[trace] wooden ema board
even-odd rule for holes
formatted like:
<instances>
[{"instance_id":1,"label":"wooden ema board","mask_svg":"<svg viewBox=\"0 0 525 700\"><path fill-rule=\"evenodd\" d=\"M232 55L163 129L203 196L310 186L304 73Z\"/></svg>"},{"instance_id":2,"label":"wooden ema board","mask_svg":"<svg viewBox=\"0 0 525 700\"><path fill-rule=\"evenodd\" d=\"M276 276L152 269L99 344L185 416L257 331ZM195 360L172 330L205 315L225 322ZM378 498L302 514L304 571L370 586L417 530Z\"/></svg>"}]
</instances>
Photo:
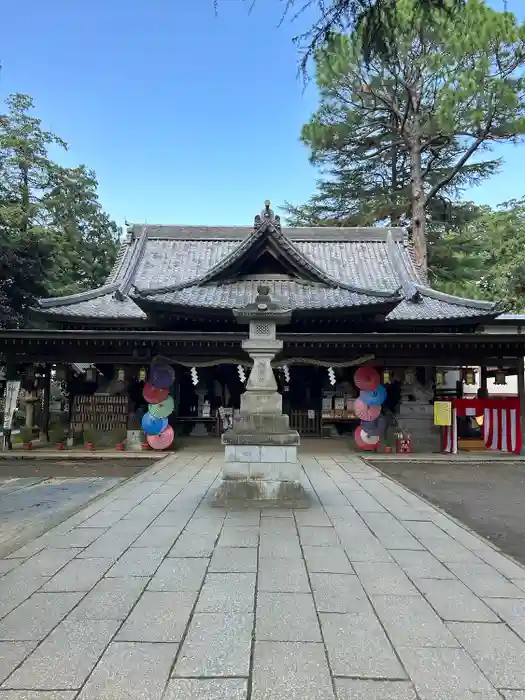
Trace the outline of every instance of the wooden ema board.
<instances>
[{"instance_id":1,"label":"wooden ema board","mask_svg":"<svg viewBox=\"0 0 525 700\"><path fill-rule=\"evenodd\" d=\"M101 433L110 432L117 428L127 427L128 417L128 397L124 396L117 396L106 394L96 394L98 395L80 396L75 397L73 413L72 427L74 431L82 431L87 427L92 428Z\"/></svg>"}]
</instances>

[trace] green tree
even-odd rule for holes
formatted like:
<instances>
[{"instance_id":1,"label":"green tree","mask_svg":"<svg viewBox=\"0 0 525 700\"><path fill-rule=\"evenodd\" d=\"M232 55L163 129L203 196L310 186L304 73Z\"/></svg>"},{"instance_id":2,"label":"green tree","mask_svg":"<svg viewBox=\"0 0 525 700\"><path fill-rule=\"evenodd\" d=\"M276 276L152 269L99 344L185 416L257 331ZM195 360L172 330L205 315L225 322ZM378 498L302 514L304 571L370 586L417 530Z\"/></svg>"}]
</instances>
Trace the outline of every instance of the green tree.
<instances>
[{"instance_id":1,"label":"green tree","mask_svg":"<svg viewBox=\"0 0 525 700\"><path fill-rule=\"evenodd\" d=\"M23 94L12 94L6 100L8 112L0 117L0 201L2 205L2 223L10 229L24 234L44 224L45 214L40 195L50 187L53 165L48 156L49 146L58 146L65 149L66 143L52 133L42 129L40 120L31 114L34 107L32 98Z\"/></svg>"},{"instance_id":2,"label":"green tree","mask_svg":"<svg viewBox=\"0 0 525 700\"><path fill-rule=\"evenodd\" d=\"M34 303L37 298L46 294L46 279L52 266L51 257L51 246L42 241L40 237L33 233L16 233L0 224L0 327L16 327L23 324L27 308Z\"/></svg>"},{"instance_id":3,"label":"green tree","mask_svg":"<svg viewBox=\"0 0 525 700\"><path fill-rule=\"evenodd\" d=\"M288 18L294 20L313 8L317 8L317 15L311 27L294 39L302 51L301 70L306 71L310 59L326 42L333 34L359 28L363 35L363 57L368 62L373 55L390 56L396 43L396 35L395 12L398 0L281 0L283 7L283 19ZM465 0L416 0L415 7L417 14L416 22L420 20L428 22L436 11L453 17L455 12L464 5ZM215 11L219 8L220 0L213 0ZM258 0L250 0L250 8Z\"/></svg>"},{"instance_id":4,"label":"green tree","mask_svg":"<svg viewBox=\"0 0 525 700\"><path fill-rule=\"evenodd\" d=\"M103 284L114 262L118 250L119 238L118 227L103 210L98 199L97 190L98 183L94 172L82 165L76 168L54 167L51 178L51 187L41 200L46 212L49 235L53 237L55 241L53 260L54 265L48 288L51 294L65 294L84 289L95 288Z\"/></svg>"},{"instance_id":5,"label":"green tree","mask_svg":"<svg viewBox=\"0 0 525 700\"><path fill-rule=\"evenodd\" d=\"M485 245L484 237L479 234L476 223L490 208L480 207L471 202L446 202L445 213L440 216L438 212L430 218L427 226L429 258L428 278L433 287L452 294L469 298L492 299L480 283L486 270ZM500 297L494 297L497 301Z\"/></svg>"},{"instance_id":6,"label":"green tree","mask_svg":"<svg viewBox=\"0 0 525 700\"><path fill-rule=\"evenodd\" d=\"M482 215L471 224L471 235L476 236L483 248L483 260L484 272L481 277L479 285L481 292L490 297L502 300L510 311L525 311L525 198L502 203L496 210L485 209Z\"/></svg>"},{"instance_id":7,"label":"green tree","mask_svg":"<svg viewBox=\"0 0 525 700\"><path fill-rule=\"evenodd\" d=\"M427 267L427 213L430 203L439 196L494 171L497 160L480 165L473 159L496 143L518 141L525 132L525 79L522 74L525 63L525 29L512 14L493 11L481 0L468 0L453 16L435 11L428 22L421 21L417 0L396 0L394 12L397 41L388 56L375 55L368 64L363 58L365 36L361 30L349 36L333 35L324 49L316 54L316 74L320 95L320 106L302 132L302 140L311 149L311 163L323 166L329 165L340 174L353 157L368 161L385 171L385 164L395 160L410 177L410 214L412 235L418 260L423 267ZM390 191L378 213L378 220L384 215L385 205L397 207L397 193L389 176L384 192ZM403 181L401 194L407 185Z\"/></svg>"},{"instance_id":8,"label":"green tree","mask_svg":"<svg viewBox=\"0 0 525 700\"><path fill-rule=\"evenodd\" d=\"M33 113L34 107L32 99L28 95L14 94L6 99L7 112L0 116L0 227L2 258L0 285L2 316L5 320L13 317L18 324L27 305L33 303L36 296L67 293L102 283L112 267L117 252L118 238L116 226L103 211L97 197L97 184L94 174L83 166L76 168L64 168L50 158L49 149L57 146L66 150L66 143L53 133L43 129L40 120Z\"/></svg>"}]
</instances>

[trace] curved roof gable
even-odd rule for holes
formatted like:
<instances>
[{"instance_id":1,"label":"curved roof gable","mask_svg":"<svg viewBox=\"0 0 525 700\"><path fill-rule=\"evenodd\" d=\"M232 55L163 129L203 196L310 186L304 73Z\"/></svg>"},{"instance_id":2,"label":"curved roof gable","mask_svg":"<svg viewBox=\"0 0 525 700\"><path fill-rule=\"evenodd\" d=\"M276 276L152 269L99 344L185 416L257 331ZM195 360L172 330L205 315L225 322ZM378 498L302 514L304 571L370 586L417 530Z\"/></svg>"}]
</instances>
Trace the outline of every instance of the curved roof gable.
<instances>
[{"instance_id":1,"label":"curved roof gable","mask_svg":"<svg viewBox=\"0 0 525 700\"><path fill-rule=\"evenodd\" d=\"M136 287L139 297L163 296L190 287L198 287L208 284L222 284L231 282L242 274L245 264L267 251L280 262L291 276L305 283L320 284L333 289L342 289L374 297L389 298L398 296L398 289L367 289L354 285L331 276L298 248L290 238L283 235L279 216L275 216L268 200L261 215L256 216L253 231L231 251L204 273L181 282L166 286L142 288L138 284Z\"/></svg>"}]
</instances>

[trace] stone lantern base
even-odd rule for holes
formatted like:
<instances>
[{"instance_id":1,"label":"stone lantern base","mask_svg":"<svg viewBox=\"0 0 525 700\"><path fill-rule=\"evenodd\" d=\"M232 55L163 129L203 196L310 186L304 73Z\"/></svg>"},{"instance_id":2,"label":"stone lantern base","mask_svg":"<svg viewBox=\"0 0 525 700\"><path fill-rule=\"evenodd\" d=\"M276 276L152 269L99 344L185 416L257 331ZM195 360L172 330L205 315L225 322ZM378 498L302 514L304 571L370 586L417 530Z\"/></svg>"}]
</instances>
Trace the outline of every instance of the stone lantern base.
<instances>
[{"instance_id":1,"label":"stone lantern base","mask_svg":"<svg viewBox=\"0 0 525 700\"><path fill-rule=\"evenodd\" d=\"M213 505L225 507L274 507L305 508L309 507L310 501L308 494L300 482L301 466L297 459L297 448L300 440L297 431L290 431L286 433L270 432L257 434L246 432L242 429L229 431L222 436L222 441L225 446L225 459L221 484L214 496ZM270 423L276 418L287 422L288 416L264 416L265 422Z\"/></svg>"}]
</instances>

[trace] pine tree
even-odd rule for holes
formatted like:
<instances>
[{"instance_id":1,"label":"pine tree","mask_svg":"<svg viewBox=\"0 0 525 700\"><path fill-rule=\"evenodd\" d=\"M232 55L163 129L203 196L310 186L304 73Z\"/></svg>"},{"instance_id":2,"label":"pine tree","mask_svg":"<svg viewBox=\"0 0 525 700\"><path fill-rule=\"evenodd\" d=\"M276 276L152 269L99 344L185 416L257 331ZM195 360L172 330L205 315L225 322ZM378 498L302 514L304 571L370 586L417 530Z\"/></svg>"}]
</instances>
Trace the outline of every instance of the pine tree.
<instances>
[{"instance_id":1,"label":"pine tree","mask_svg":"<svg viewBox=\"0 0 525 700\"><path fill-rule=\"evenodd\" d=\"M348 37L341 35L331 37L326 47L316 54L316 74L320 95L320 106L302 132L302 140L311 149L311 162L328 168L328 177L322 181L321 202L343 202L327 181L350 182L350 170L361 168L360 192L368 196L361 208L373 210L380 222L390 208L391 215L403 210L407 188L405 173L410 174L409 191L411 232L418 261L424 269L427 265L427 216L430 205L436 198L458 190L469 180L482 178L494 172L498 161L488 161L481 166L473 164L473 156L487 150L495 143L518 141L525 132L525 80L522 69L525 63L525 28L509 13L495 12L479 0L469 0L453 17L436 11L427 23L421 21L416 0L396 0L395 9L396 46L388 56L376 55L368 64L363 57L365 36L360 30ZM401 178L386 172L392 163L400 165ZM367 161L376 176L372 181L359 161ZM333 218L335 212L323 211L324 218Z\"/></svg>"}]
</instances>

